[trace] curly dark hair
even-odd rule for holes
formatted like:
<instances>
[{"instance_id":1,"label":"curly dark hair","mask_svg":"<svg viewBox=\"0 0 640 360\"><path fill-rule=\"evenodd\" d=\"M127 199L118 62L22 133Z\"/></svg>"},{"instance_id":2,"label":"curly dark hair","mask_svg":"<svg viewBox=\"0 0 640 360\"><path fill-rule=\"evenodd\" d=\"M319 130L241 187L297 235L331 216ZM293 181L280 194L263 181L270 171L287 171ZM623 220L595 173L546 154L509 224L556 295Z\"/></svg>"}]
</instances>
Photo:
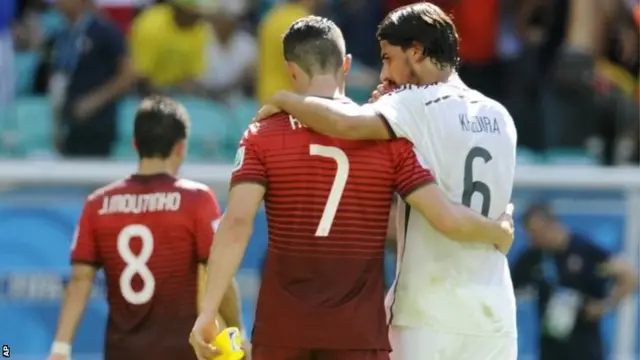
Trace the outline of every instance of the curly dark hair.
<instances>
[{"instance_id":1,"label":"curly dark hair","mask_svg":"<svg viewBox=\"0 0 640 360\"><path fill-rule=\"evenodd\" d=\"M377 31L378 40L385 41L394 46L398 46L405 50L417 43L423 46L423 55L430 58L433 63L440 69L447 67L458 68L460 60L458 51L459 45L459 38L452 20L441 8L428 2L420 2L398 8L389 13L380 24Z\"/></svg>"}]
</instances>

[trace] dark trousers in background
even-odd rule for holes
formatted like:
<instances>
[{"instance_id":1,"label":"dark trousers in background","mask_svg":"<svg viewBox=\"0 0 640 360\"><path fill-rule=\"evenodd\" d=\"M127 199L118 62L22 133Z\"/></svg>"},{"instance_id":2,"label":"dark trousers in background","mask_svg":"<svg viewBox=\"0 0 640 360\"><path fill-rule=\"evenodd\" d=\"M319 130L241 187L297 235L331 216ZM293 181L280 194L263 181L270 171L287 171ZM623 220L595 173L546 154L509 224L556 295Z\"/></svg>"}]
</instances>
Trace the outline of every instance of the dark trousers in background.
<instances>
[{"instance_id":1,"label":"dark trousers in background","mask_svg":"<svg viewBox=\"0 0 640 360\"><path fill-rule=\"evenodd\" d=\"M539 360L604 360L604 353L602 343L598 333L590 333L586 334L573 334L567 341L561 341L545 337L541 338Z\"/></svg>"},{"instance_id":2,"label":"dark trousers in background","mask_svg":"<svg viewBox=\"0 0 640 360\"><path fill-rule=\"evenodd\" d=\"M61 151L63 156L70 158L107 158L111 155L114 142L114 136L104 131L83 131L78 129L69 131L63 141Z\"/></svg>"}]
</instances>

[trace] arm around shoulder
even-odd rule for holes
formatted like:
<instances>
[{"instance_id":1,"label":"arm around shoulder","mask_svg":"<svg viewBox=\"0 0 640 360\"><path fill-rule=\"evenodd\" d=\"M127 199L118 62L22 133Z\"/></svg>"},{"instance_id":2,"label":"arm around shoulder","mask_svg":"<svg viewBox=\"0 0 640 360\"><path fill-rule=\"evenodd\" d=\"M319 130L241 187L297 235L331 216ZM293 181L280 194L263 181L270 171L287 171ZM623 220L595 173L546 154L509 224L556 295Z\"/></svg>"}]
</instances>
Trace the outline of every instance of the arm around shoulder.
<instances>
[{"instance_id":1,"label":"arm around shoulder","mask_svg":"<svg viewBox=\"0 0 640 360\"><path fill-rule=\"evenodd\" d=\"M456 204L449 200L436 184L432 184L421 187L404 199L424 216L436 230L455 241L463 243L492 244L504 253L509 249L513 241L513 228L502 221L493 221L460 204Z\"/></svg>"},{"instance_id":2,"label":"arm around shoulder","mask_svg":"<svg viewBox=\"0 0 640 360\"><path fill-rule=\"evenodd\" d=\"M310 96L304 96L285 91L279 91L272 98L270 103L289 113L305 125L320 133L337 138L357 140L376 139L390 139L390 134L383 118L376 113L373 108L366 106L359 106L353 103L347 103L340 101Z\"/></svg>"}]
</instances>

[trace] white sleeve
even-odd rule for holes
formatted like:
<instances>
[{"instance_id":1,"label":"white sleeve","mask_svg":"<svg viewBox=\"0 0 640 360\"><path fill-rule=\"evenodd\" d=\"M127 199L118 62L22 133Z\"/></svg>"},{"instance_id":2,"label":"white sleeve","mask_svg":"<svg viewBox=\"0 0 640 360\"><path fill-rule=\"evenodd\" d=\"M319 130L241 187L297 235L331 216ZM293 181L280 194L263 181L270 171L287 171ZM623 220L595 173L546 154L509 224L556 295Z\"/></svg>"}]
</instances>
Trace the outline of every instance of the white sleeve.
<instances>
[{"instance_id":1,"label":"white sleeve","mask_svg":"<svg viewBox=\"0 0 640 360\"><path fill-rule=\"evenodd\" d=\"M419 90L410 88L399 90L386 94L374 103L366 105L372 107L375 112L382 117L387 124L389 129L392 133L392 137L400 137L405 138L414 143L420 135L422 126L424 123L426 114L424 108L422 97Z\"/></svg>"}]
</instances>

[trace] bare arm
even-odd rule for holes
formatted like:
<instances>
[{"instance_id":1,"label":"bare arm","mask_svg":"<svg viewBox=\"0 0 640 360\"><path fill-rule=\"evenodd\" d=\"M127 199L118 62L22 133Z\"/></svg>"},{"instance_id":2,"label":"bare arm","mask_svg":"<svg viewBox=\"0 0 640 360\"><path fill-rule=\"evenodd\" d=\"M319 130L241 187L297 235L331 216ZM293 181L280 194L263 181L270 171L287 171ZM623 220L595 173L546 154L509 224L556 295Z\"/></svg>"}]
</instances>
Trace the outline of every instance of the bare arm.
<instances>
[{"instance_id":1,"label":"bare arm","mask_svg":"<svg viewBox=\"0 0 640 360\"><path fill-rule=\"evenodd\" d=\"M370 107L341 103L334 100L308 96L304 96L285 91L279 91L271 98L270 103L291 114L303 124L322 134L343 139L390 139L390 132L384 119L380 116Z\"/></svg>"},{"instance_id":2,"label":"bare arm","mask_svg":"<svg viewBox=\"0 0 640 360\"><path fill-rule=\"evenodd\" d=\"M93 288L93 284L97 271L94 266L83 264L73 264L71 279L67 286L54 341L58 343L63 343L72 344L77 328L86 307L87 302Z\"/></svg>"},{"instance_id":3,"label":"bare arm","mask_svg":"<svg viewBox=\"0 0 640 360\"><path fill-rule=\"evenodd\" d=\"M232 188L229 194L228 206L222 218L216 233L216 238L212 246L208 262L206 289L201 313L208 317L215 317L222 306L223 300L244 255L253 227L254 219L264 195L265 189L262 185L251 183L240 183Z\"/></svg>"},{"instance_id":4,"label":"bare arm","mask_svg":"<svg viewBox=\"0 0 640 360\"><path fill-rule=\"evenodd\" d=\"M606 302L608 306L613 308L617 306L621 301L635 290L638 284L638 276L627 262L619 258L613 258L604 263L601 268L602 275L613 278L615 282L612 290Z\"/></svg>"},{"instance_id":5,"label":"bare arm","mask_svg":"<svg viewBox=\"0 0 640 360\"><path fill-rule=\"evenodd\" d=\"M235 327L243 331L242 315L241 310L241 299L238 285L236 280L232 278L231 284L227 288L222 300L219 311L220 315L227 325L231 327Z\"/></svg>"},{"instance_id":6,"label":"bare arm","mask_svg":"<svg viewBox=\"0 0 640 360\"><path fill-rule=\"evenodd\" d=\"M513 239L513 229L501 221L490 220L462 205L451 202L434 183L421 187L405 198L410 205L422 213L435 229L453 240L463 243L474 243L495 245L503 252L508 251Z\"/></svg>"}]
</instances>

